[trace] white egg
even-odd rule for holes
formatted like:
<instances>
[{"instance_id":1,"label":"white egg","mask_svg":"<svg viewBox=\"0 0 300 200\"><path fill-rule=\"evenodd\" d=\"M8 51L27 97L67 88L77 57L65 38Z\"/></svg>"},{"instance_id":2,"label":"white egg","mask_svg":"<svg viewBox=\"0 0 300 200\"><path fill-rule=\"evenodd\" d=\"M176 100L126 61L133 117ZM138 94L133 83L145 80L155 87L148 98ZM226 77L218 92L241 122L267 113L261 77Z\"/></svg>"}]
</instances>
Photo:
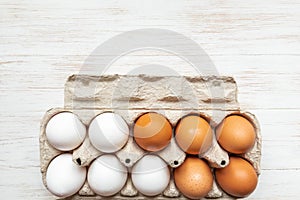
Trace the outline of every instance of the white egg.
<instances>
[{"instance_id":1,"label":"white egg","mask_svg":"<svg viewBox=\"0 0 300 200\"><path fill-rule=\"evenodd\" d=\"M83 185L86 179L86 177L87 171L85 167L80 167L73 162L72 159L72 154L66 153L67 154L62 154L53 159L50 163L47 169L46 176L46 184L49 191L55 195L63 198L68 197L73 195L79 191Z\"/></svg>"},{"instance_id":2,"label":"white egg","mask_svg":"<svg viewBox=\"0 0 300 200\"><path fill-rule=\"evenodd\" d=\"M102 113L94 118L90 124L88 131L89 134L89 138L93 146L100 151L107 153L110 153L115 152L119 150L125 145L128 140L129 134L129 129L127 124L122 117L117 114L111 113Z\"/></svg>"},{"instance_id":3,"label":"white egg","mask_svg":"<svg viewBox=\"0 0 300 200\"><path fill-rule=\"evenodd\" d=\"M133 166L132 173L132 181L134 185L137 189L139 191L143 194L147 196L155 196L161 193L165 190L169 183L170 179L170 171L167 165L160 157L153 155L146 155Z\"/></svg>"},{"instance_id":4,"label":"white egg","mask_svg":"<svg viewBox=\"0 0 300 200\"><path fill-rule=\"evenodd\" d=\"M47 124L46 129L46 136L50 144L57 149L63 151L69 151L74 149L80 145L83 141L86 135L86 128L85 126L79 119L76 115L70 112L62 112L55 115L51 118Z\"/></svg>"},{"instance_id":5,"label":"white egg","mask_svg":"<svg viewBox=\"0 0 300 200\"><path fill-rule=\"evenodd\" d=\"M88 183L92 190L97 194L103 196L111 196L117 193L122 189L125 184L127 180L128 173L127 172L127 168L121 164L121 163L116 157L116 156L109 154L105 155L103 155L98 158L94 161L93 162L89 168L88 173Z\"/></svg>"}]
</instances>

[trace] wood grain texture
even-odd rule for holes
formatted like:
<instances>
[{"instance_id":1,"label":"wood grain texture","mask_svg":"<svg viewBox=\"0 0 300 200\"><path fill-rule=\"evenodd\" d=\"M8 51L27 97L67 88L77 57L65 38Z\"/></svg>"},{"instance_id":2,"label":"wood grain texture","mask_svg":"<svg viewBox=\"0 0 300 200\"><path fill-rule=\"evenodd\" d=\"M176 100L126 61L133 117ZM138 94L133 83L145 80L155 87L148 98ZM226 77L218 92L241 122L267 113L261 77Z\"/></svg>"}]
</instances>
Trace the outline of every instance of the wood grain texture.
<instances>
[{"instance_id":1,"label":"wood grain texture","mask_svg":"<svg viewBox=\"0 0 300 200\"><path fill-rule=\"evenodd\" d=\"M159 28L172 30L183 34L197 42L210 56L221 75L234 76L239 88L239 101L243 109L248 110L257 116L261 124L263 140L262 172L258 188L248 199L297 199L300 194L299 186L300 174L300 69L299 65L300 61L300 2L290 0L278 0L228 1L216 0L207 2L194 0L182 1L116 1L74 1L68 0L60 1L56 0L47 2L34 0L15 1L1 0L0 5L0 120L0 172L0 193L4 199L53 199L52 195L47 192L42 184L39 163L39 124L44 112L50 108L63 106L63 92L64 84L68 76L78 72L89 54L100 44L112 37L123 32L141 28ZM178 74L189 75L195 73L191 66L174 56L157 51L144 51L133 53L116 61L106 73L126 74L138 66L150 63L156 63L172 67ZM93 73L87 69L86 73Z\"/></svg>"}]
</instances>

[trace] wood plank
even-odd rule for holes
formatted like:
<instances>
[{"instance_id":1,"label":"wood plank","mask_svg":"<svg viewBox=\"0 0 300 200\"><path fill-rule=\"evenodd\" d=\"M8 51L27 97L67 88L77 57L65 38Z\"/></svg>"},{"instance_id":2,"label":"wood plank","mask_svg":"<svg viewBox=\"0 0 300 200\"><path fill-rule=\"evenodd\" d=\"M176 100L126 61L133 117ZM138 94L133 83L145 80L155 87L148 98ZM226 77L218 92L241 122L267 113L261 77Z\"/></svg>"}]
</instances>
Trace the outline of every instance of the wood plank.
<instances>
[{"instance_id":1,"label":"wood plank","mask_svg":"<svg viewBox=\"0 0 300 200\"><path fill-rule=\"evenodd\" d=\"M270 54L274 55L283 54L300 55L300 48L297 42L299 39L300 27L294 25L298 24L300 4L292 1L261 1L257 0L249 2L223 1L206 2L190 1L182 1L170 4L166 2L154 1L150 4L144 1L133 1L127 4L121 1L115 1L100 4L93 0L88 4L72 1L66 1L62 3L58 1L43 2L26 0L15 4L9 1L2 1L3 11L1 18L1 33L1 55L48 55L60 55L64 54L79 55L85 55L94 49L95 44L99 44L117 34L130 30L142 28L160 28L173 30L186 35L194 40L199 44L210 54L230 55L235 54Z\"/></svg>"},{"instance_id":2,"label":"wood plank","mask_svg":"<svg viewBox=\"0 0 300 200\"><path fill-rule=\"evenodd\" d=\"M292 109L296 109L300 108L300 81L299 76L300 72L300 68L297 67L300 60L300 56L255 56L211 56L217 67L219 74L233 76L237 82L239 93L239 101L244 109L277 109L281 108ZM2 60L0 79L0 91L3 91L0 96L5 94L6 97L2 97L2 102L5 103L6 99L18 93L20 94L30 91L37 96L40 91L46 94L48 89L49 91L57 90L62 91L66 80L69 75L76 73L94 74L95 69L80 69L84 62L85 56L65 56L43 56L42 59L38 56L19 56L14 58L10 56L5 56ZM105 73L112 74L116 73L123 74L142 72L158 74L162 74L162 70L158 72L138 69L141 66L155 64L167 67L165 74L172 74L193 75L198 74L197 71L181 59L175 56L165 55L151 55L151 52L142 52L135 55L131 55L123 57L112 65ZM43 98L48 99L49 97L44 96L36 98ZM32 68L27 66L37 66ZM95 71L100 71L101 67Z\"/></svg>"}]
</instances>

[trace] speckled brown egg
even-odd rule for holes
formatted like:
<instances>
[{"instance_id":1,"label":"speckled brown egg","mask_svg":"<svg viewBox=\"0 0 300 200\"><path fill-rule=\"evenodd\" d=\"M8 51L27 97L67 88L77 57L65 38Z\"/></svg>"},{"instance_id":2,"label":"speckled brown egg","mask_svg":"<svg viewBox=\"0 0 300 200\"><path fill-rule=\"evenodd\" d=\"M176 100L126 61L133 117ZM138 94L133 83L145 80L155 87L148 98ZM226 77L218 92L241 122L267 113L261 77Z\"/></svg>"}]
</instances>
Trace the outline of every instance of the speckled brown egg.
<instances>
[{"instance_id":1,"label":"speckled brown egg","mask_svg":"<svg viewBox=\"0 0 300 200\"><path fill-rule=\"evenodd\" d=\"M187 157L183 164L174 170L174 175L175 183L177 187L181 192L183 195L189 198L194 199L198 199L206 196L211 189L212 189L213 181L213 176L211 171L209 167L205 161L196 157Z\"/></svg>"},{"instance_id":2,"label":"speckled brown egg","mask_svg":"<svg viewBox=\"0 0 300 200\"><path fill-rule=\"evenodd\" d=\"M139 146L145 150L153 152L155 151L159 151L163 149L169 144L172 137L172 127L168 120L162 115L157 113L146 113L139 117L136 121L134 125L134 138L136 142Z\"/></svg>"},{"instance_id":3,"label":"speckled brown egg","mask_svg":"<svg viewBox=\"0 0 300 200\"><path fill-rule=\"evenodd\" d=\"M209 149L212 143L213 135L212 130L208 122L203 118L199 116L191 115L189 115L180 120L177 126L175 131L175 135L176 141L179 147L184 151L189 154L195 155L203 153Z\"/></svg>"},{"instance_id":4,"label":"speckled brown egg","mask_svg":"<svg viewBox=\"0 0 300 200\"><path fill-rule=\"evenodd\" d=\"M224 168L220 168L215 170L216 179L221 188L227 193L233 196L238 197L245 197L247 196L255 190L258 180L257 175L254 169L250 163L242 158L238 157L230 157L230 161L229 165Z\"/></svg>"},{"instance_id":5,"label":"speckled brown egg","mask_svg":"<svg viewBox=\"0 0 300 200\"><path fill-rule=\"evenodd\" d=\"M255 129L251 122L249 120L242 116L238 115L233 115L226 117L217 128L216 130L216 134L218 142L226 151L236 154L240 154L248 152L253 146L255 142L256 134Z\"/></svg>"}]
</instances>

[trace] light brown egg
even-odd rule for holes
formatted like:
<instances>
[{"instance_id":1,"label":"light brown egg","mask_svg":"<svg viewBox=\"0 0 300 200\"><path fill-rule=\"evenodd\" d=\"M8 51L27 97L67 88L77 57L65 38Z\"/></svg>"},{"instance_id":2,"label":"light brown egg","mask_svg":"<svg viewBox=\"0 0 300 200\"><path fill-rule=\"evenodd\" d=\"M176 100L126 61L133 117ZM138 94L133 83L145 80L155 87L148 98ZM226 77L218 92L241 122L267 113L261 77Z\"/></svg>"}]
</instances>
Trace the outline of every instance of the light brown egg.
<instances>
[{"instance_id":1,"label":"light brown egg","mask_svg":"<svg viewBox=\"0 0 300 200\"><path fill-rule=\"evenodd\" d=\"M209 149L212 143L213 135L212 130L209 124L206 120L199 116L189 115L191 116L187 116L180 120L176 128L175 135L176 140L179 147L184 151L189 154L196 155L203 153Z\"/></svg>"},{"instance_id":2,"label":"light brown egg","mask_svg":"<svg viewBox=\"0 0 300 200\"><path fill-rule=\"evenodd\" d=\"M134 138L136 142L139 146L145 150L150 151L152 152L161 150L167 146L169 144L172 137L172 127L168 120L162 115L157 113L146 113L139 117L136 121L134 127Z\"/></svg>"},{"instance_id":3,"label":"light brown egg","mask_svg":"<svg viewBox=\"0 0 300 200\"><path fill-rule=\"evenodd\" d=\"M254 127L251 122L242 116L238 115L232 115L227 117L226 117L217 128L216 131L216 136L219 143L226 151L237 154L240 154L248 152L253 146L255 142L256 135Z\"/></svg>"},{"instance_id":4,"label":"light brown egg","mask_svg":"<svg viewBox=\"0 0 300 200\"><path fill-rule=\"evenodd\" d=\"M229 165L224 168L220 168L215 170L216 179L220 187L227 193L233 196L238 197L245 197L247 196L255 190L258 180L257 175L254 169L250 163L242 158L238 157L230 157L230 161Z\"/></svg>"},{"instance_id":5,"label":"light brown egg","mask_svg":"<svg viewBox=\"0 0 300 200\"><path fill-rule=\"evenodd\" d=\"M174 175L175 183L177 187L181 192L184 195L189 198L194 199L198 199L206 196L211 189L212 189L213 181L213 176L211 171L209 167L206 162L196 157L187 157L183 164L174 170Z\"/></svg>"}]
</instances>

